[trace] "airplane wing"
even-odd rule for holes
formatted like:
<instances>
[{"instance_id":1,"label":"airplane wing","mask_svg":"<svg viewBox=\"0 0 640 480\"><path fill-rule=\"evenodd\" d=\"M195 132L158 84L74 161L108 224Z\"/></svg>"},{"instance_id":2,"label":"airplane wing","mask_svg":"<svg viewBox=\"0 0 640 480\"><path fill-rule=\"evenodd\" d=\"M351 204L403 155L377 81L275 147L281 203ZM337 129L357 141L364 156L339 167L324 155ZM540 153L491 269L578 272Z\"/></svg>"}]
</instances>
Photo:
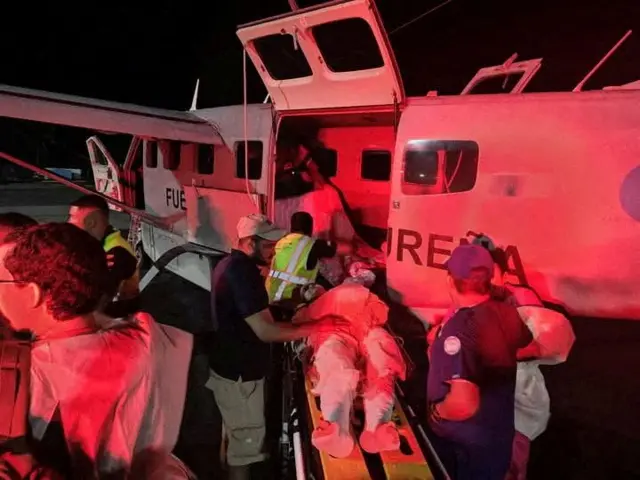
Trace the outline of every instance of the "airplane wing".
<instances>
[{"instance_id":1,"label":"airplane wing","mask_svg":"<svg viewBox=\"0 0 640 480\"><path fill-rule=\"evenodd\" d=\"M223 144L222 139L216 127L188 112L175 111L144 107L131 104L105 101L82 97L21 88L7 85L0 85L0 116L107 132L127 134L142 137L210 144Z\"/></svg>"}]
</instances>

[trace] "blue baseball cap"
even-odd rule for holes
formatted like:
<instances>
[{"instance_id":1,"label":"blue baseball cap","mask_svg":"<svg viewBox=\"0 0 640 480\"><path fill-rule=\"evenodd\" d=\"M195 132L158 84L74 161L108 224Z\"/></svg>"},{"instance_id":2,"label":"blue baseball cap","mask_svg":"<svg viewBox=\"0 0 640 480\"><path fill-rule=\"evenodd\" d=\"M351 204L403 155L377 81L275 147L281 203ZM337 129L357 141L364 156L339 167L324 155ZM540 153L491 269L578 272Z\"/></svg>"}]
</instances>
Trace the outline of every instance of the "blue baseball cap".
<instances>
[{"instance_id":1,"label":"blue baseball cap","mask_svg":"<svg viewBox=\"0 0 640 480\"><path fill-rule=\"evenodd\" d=\"M479 245L469 244L457 246L453 251L449 259L445 264L445 266L453 278L461 280L467 279L470 277L472 270L479 268L486 268L491 276L493 273L494 263L490 253L487 249Z\"/></svg>"}]
</instances>

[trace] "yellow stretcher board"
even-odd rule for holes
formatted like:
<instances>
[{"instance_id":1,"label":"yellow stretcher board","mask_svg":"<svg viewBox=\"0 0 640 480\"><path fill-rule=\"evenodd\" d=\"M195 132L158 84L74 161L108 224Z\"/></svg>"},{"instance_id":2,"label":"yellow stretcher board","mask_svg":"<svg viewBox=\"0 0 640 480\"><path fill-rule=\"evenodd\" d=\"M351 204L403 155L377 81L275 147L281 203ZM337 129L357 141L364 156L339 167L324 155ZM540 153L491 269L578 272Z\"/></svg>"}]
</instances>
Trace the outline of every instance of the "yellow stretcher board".
<instances>
[{"instance_id":1,"label":"yellow stretcher board","mask_svg":"<svg viewBox=\"0 0 640 480\"><path fill-rule=\"evenodd\" d=\"M392 420L396 425L401 438L401 446L400 450L382 452L379 454L382 460L384 470L388 480L433 480L433 475L422 452L420 446L401 406L396 397Z\"/></svg>"},{"instance_id":2,"label":"yellow stretcher board","mask_svg":"<svg viewBox=\"0 0 640 480\"><path fill-rule=\"evenodd\" d=\"M321 460L323 473L325 480L370 480L371 478L362 453L358 445L356 444L350 456L342 459L332 457L324 452L318 450ZM314 430L319 425L322 419L322 415L316 404L316 399L312 391L312 385L307 377L305 384L306 395Z\"/></svg>"}]
</instances>

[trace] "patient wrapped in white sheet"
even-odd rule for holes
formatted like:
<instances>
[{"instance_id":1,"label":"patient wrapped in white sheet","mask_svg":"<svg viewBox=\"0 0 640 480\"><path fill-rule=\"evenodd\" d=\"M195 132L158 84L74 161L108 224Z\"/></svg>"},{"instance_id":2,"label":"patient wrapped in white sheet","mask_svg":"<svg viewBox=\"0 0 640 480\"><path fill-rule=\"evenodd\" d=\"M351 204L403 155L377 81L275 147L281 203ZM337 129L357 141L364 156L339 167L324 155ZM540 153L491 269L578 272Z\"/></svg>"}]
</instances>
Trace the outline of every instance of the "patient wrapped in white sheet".
<instances>
[{"instance_id":1,"label":"patient wrapped in white sheet","mask_svg":"<svg viewBox=\"0 0 640 480\"><path fill-rule=\"evenodd\" d=\"M394 404L394 386L397 378L405 379L406 367L401 351L395 340L384 327L387 320L388 307L362 284L368 276L361 275L357 278L350 277L341 285L321 294L308 306L300 309L293 322L314 320L330 316L346 320L346 326L316 333L307 339L307 344L313 349L312 375L316 377L314 391L319 397L324 422L312 433L312 442L317 448L337 457L347 457L354 447L350 421L353 402L361 385L365 417L364 430L360 437L360 445L364 450L372 453L399 449L399 436L391 420ZM321 292L321 287L312 285L306 287L303 295L314 296Z\"/></svg>"}]
</instances>

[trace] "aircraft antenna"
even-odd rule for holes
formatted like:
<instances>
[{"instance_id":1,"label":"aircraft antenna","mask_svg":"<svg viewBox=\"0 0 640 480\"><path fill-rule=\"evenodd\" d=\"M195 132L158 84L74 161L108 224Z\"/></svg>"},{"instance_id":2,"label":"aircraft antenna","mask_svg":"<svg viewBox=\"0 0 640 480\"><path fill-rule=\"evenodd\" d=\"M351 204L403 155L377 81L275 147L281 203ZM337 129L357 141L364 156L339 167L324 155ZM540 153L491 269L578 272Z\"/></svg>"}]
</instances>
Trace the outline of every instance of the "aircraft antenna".
<instances>
[{"instance_id":1,"label":"aircraft antenna","mask_svg":"<svg viewBox=\"0 0 640 480\"><path fill-rule=\"evenodd\" d=\"M195 111L197 108L197 102L199 90L199 77L196 82L194 93L191 106L189 111Z\"/></svg>"},{"instance_id":2,"label":"aircraft antenna","mask_svg":"<svg viewBox=\"0 0 640 480\"><path fill-rule=\"evenodd\" d=\"M299 8L299 7L296 0L288 0L289 5L292 11L296 12Z\"/></svg>"},{"instance_id":3,"label":"aircraft antenna","mask_svg":"<svg viewBox=\"0 0 640 480\"><path fill-rule=\"evenodd\" d=\"M593 68L578 84L573 90L573 92L580 92L584 85L608 59L632 33L632 30L628 30L625 34L609 51Z\"/></svg>"},{"instance_id":4,"label":"aircraft antenna","mask_svg":"<svg viewBox=\"0 0 640 480\"><path fill-rule=\"evenodd\" d=\"M454 0L446 0L418 16L397 27L388 33L391 35L407 27L428 15L443 7L448 4ZM296 0L290 0L291 2Z\"/></svg>"}]
</instances>

